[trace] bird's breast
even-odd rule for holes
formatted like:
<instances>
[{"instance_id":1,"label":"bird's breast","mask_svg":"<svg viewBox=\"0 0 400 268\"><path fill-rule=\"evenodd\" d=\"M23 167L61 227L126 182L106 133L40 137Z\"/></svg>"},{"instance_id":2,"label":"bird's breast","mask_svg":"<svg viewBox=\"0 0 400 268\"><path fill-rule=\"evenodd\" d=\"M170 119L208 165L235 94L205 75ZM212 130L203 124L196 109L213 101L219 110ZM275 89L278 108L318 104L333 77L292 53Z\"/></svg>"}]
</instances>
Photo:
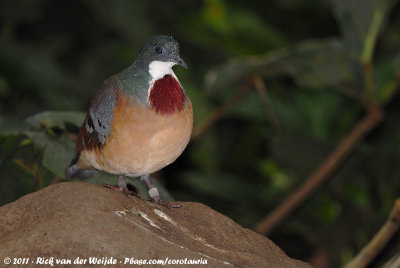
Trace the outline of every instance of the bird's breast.
<instances>
[{"instance_id":1,"label":"bird's breast","mask_svg":"<svg viewBox=\"0 0 400 268\"><path fill-rule=\"evenodd\" d=\"M89 160L95 168L114 174L124 174L134 176L140 176L146 174L152 173L160 169L173 162L182 153L190 139L193 123L193 116L192 105L189 98L185 98L182 108L172 113L160 113L160 111L138 103L134 98L128 98L124 96L120 96L114 109L114 116L111 125L111 132L107 142L101 151L94 152L88 152Z\"/></svg>"}]
</instances>

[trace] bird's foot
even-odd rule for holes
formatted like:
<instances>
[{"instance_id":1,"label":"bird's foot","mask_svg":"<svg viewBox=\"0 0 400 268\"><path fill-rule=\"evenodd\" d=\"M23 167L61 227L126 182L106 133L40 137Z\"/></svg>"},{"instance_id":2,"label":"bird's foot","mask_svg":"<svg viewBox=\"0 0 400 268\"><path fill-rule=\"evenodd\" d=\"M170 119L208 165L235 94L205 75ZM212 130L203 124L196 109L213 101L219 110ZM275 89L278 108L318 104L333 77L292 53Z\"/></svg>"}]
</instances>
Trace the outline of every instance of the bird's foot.
<instances>
[{"instance_id":1,"label":"bird's foot","mask_svg":"<svg viewBox=\"0 0 400 268\"><path fill-rule=\"evenodd\" d=\"M181 206L180 204L173 202L168 202L163 200L159 200L157 203L166 207L169 209L176 208L180 208Z\"/></svg>"},{"instance_id":2,"label":"bird's foot","mask_svg":"<svg viewBox=\"0 0 400 268\"><path fill-rule=\"evenodd\" d=\"M122 186L115 186L108 184L104 184L103 187L113 190L122 192L123 193L127 196L134 196L142 199L143 197L139 194L135 192L130 190L126 187Z\"/></svg>"},{"instance_id":3,"label":"bird's foot","mask_svg":"<svg viewBox=\"0 0 400 268\"><path fill-rule=\"evenodd\" d=\"M169 209L176 208L180 208L181 206L180 204L172 202L168 202L160 199L160 196L157 188L154 187L149 190L149 193L150 197L149 201L152 201L156 203L164 206L168 208Z\"/></svg>"}]
</instances>

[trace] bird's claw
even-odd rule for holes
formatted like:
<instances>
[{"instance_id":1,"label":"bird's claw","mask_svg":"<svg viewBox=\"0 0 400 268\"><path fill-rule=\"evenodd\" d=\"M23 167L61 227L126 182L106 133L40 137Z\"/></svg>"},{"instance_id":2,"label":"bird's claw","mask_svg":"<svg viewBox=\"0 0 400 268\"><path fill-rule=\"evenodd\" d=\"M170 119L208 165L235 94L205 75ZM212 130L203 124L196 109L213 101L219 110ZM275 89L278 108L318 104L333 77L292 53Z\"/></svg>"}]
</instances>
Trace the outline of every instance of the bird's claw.
<instances>
[{"instance_id":1,"label":"bird's claw","mask_svg":"<svg viewBox=\"0 0 400 268\"><path fill-rule=\"evenodd\" d=\"M156 188L151 188L151 191L149 191L150 196L152 196L147 200L149 201L153 201L154 203L162 205L168 208L168 209L179 208L181 207L181 205L177 203L172 202L168 202L160 199L160 197ZM104 184L103 187L113 190L118 191L123 193L127 196L134 196L138 198L143 199L143 197L139 194L135 192L130 190L126 187L120 186L115 186L108 184Z\"/></svg>"},{"instance_id":2,"label":"bird's claw","mask_svg":"<svg viewBox=\"0 0 400 268\"><path fill-rule=\"evenodd\" d=\"M160 199L160 197L157 198L159 199L155 198L148 198L147 201L149 201L153 202L157 204L159 204L168 208L169 209L178 208L183 207L179 204L174 202L168 202Z\"/></svg>"},{"instance_id":3,"label":"bird's claw","mask_svg":"<svg viewBox=\"0 0 400 268\"><path fill-rule=\"evenodd\" d=\"M143 197L139 194L135 192L130 190L126 187L113 186L113 185L108 184L104 184L103 187L113 190L122 192L123 193L127 196L134 196L142 199Z\"/></svg>"},{"instance_id":4,"label":"bird's claw","mask_svg":"<svg viewBox=\"0 0 400 268\"><path fill-rule=\"evenodd\" d=\"M180 208L181 206L180 204L172 202L162 201L164 200L159 200L158 204L159 203L161 205L165 206L169 209L176 208Z\"/></svg>"}]
</instances>

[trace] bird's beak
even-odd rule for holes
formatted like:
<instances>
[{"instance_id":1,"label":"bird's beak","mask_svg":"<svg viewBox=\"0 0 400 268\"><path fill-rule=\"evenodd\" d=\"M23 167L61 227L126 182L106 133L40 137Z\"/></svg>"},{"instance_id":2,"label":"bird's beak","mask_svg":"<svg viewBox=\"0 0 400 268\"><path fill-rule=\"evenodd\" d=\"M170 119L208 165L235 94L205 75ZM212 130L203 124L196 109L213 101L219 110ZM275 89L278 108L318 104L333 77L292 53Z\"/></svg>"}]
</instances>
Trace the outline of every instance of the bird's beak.
<instances>
[{"instance_id":1,"label":"bird's beak","mask_svg":"<svg viewBox=\"0 0 400 268\"><path fill-rule=\"evenodd\" d=\"M184 61L180 56L176 56L174 60L174 62L178 65L182 66L183 68L188 69L187 65Z\"/></svg>"}]
</instances>

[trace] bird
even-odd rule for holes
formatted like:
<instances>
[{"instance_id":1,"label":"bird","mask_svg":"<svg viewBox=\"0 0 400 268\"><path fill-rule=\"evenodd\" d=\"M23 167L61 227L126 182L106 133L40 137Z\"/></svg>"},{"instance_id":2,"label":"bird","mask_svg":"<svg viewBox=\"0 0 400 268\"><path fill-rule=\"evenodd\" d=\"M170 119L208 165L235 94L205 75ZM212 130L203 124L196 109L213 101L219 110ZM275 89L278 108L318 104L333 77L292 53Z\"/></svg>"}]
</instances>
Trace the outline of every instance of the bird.
<instances>
[{"instance_id":1,"label":"bird","mask_svg":"<svg viewBox=\"0 0 400 268\"><path fill-rule=\"evenodd\" d=\"M150 198L155 202L170 207L179 207L180 205L161 200L158 189L153 185L150 175L175 161L182 154L190 139L193 126L193 108L189 96L171 68L177 64L187 70L187 65L180 55L178 42L170 36L162 35L156 35L145 41L134 63L122 71L106 79L92 99L89 108L78 135L76 145L76 154L65 171L67 178L87 178L92 176L98 171L118 175L118 186L104 185L108 188L122 192L128 195L136 194L127 188L126 177L134 178L139 177L147 186Z\"/></svg>"}]
</instances>

